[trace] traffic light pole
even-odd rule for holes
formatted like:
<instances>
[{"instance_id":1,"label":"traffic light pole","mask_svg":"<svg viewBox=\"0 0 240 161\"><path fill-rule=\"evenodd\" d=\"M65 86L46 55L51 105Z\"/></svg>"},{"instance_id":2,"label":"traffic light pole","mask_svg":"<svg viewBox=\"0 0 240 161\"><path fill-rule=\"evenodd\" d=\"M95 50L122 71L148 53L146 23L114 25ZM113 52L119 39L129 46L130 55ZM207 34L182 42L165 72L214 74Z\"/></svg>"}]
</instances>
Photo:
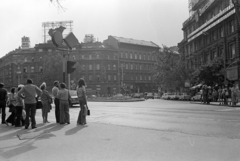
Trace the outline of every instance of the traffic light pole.
<instances>
[{"instance_id":1,"label":"traffic light pole","mask_svg":"<svg viewBox=\"0 0 240 161\"><path fill-rule=\"evenodd\" d=\"M63 52L63 83L65 83L65 79L66 67L65 54Z\"/></svg>"}]
</instances>

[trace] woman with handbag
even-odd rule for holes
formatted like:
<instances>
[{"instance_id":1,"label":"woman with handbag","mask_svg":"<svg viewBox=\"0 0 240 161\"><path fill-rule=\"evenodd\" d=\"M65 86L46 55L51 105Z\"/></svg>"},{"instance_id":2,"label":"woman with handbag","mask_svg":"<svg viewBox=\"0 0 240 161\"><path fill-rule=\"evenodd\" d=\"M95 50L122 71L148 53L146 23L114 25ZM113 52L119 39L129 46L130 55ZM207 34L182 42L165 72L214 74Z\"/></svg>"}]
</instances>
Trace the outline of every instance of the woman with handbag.
<instances>
[{"instance_id":1,"label":"woman with handbag","mask_svg":"<svg viewBox=\"0 0 240 161\"><path fill-rule=\"evenodd\" d=\"M80 110L77 122L77 124L83 125L86 124L86 117L88 109L87 106L86 90L85 87L85 82L82 78L78 81L77 94L79 101L80 106Z\"/></svg>"},{"instance_id":2,"label":"woman with handbag","mask_svg":"<svg viewBox=\"0 0 240 161\"><path fill-rule=\"evenodd\" d=\"M42 91L41 97L42 109L42 113L43 123L49 123L48 118L48 112L50 112L50 107L52 102L52 98L51 97L46 89L46 84L47 83L43 82L40 87L40 88Z\"/></svg>"},{"instance_id":3,"label":"woman with handbag","mask_svg":"<svg viewBox=\"0 0 240 161\"><path fill-rule=\"evenodd\" d=\"M6 121L6 125L9 126L8 123L11 123L12 126L16 125L15 124L15 116L16 110L15 112L16 101L16 97L15 88L11 88L11 92L9 98L9 112L11 112L11 113L7 119Z\"/></svg>"}]
</instances>

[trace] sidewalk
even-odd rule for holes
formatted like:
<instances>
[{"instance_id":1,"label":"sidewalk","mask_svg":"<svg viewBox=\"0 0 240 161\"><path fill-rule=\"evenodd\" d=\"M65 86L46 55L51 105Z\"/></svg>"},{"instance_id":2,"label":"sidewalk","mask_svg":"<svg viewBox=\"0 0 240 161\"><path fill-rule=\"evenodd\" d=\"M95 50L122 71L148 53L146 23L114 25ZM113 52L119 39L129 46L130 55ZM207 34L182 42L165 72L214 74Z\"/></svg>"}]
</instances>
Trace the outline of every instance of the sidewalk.
<instances>
[{"instance_id":1,"label":"sidewalk","mask_svg":"<svg viewBox=\"0 0 240 161\"><path fill-rule=\"evenodd\" d=\"M232 107L232 108L236 107L240 107L240 104L235 105L237 106L225 105L219 105L219 102L210 102L210 104L203 104L202 102L196 101L190 101L190 103L196 104L209 105L217 106L221 106L225 107L223 106L228 107Z\"/></svg>"},{"instance_id":2,"label":"sidewalk","mask_svg":"<svg viewBox=\"0 0 240 161\"><path fill-rule=\"evenodd\" d=\"M239 160L240 158L239 149L240 141L236 139L231 139L190 135L174 132L169 132L150 129L113 125L90 122L85 126L79 125L72 121L70 125L61 125L53 123L47 124L37 124L38 128L26 130L22 128L16 128L8 127L4 125L0 125L0 160L17 161L97 161L150 161L169 160L174 161L215 160L219 161L234 160Z\"/></svg>"}]
</instances>

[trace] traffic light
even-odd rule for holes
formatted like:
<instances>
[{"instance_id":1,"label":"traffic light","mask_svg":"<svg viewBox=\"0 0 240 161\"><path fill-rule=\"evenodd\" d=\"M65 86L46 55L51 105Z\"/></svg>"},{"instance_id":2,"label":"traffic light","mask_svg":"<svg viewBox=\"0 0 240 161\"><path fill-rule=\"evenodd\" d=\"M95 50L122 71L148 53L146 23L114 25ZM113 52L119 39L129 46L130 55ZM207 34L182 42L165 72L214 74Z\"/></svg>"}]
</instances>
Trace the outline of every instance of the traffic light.
<instances>
[{"instance_id":1,"label":"traffic light","mask_svg":"<svg viewBox=\"0 0 240 161\"><path fill-rule=\"evenodd\" d=\"M75 71L76 68L74 67L73 66L77 63L73 61L67 61L67 74L69 74Z\"/></svg>"},{"instance_id":2,"label":"traffic light","mask_svg":"<svg viewBox=\"0 0 240 161\"><path fill-rule=\"evenodd\" d=\"M53 44L57 47L66 47L62 44L63 42L63 33L64 29L67 29L64 27L60 26L59 28L51 29L49 30L48 34L51 36Z\"/></svg>"}]
</instances>

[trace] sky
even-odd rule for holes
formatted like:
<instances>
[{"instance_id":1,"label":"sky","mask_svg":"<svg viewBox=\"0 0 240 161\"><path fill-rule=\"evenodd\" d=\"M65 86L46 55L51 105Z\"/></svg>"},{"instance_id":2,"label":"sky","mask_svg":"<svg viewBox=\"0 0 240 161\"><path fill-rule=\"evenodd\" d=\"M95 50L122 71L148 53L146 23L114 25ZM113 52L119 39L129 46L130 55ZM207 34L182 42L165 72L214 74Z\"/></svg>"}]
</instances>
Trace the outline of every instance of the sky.
<instances>
[{"instance_id":1,"label":"sky","mask_svg":"<svg viewBox=\"0 0 240 161\"><path fill-rule=\"evenodd\" d=\"M79 42L83 41L85 34L92 34L100 41L106 40L109 35L139 40L152 41L161 47L163 44L167 46L175 46L183 39L182 24L189 17L188 6L188 0L60 0L61 5L66 9L63 10L58 8L48 0L0 0L1 3L0 8L0 33L1 37L0 42L0 58L9 52L21 46L21 38L25 36L30 38L31 46L32 47L39 43L43 43L43 33L42 22L61 21L73 20L73 33L78 38Z\"/></svg>"}]
</instances>

